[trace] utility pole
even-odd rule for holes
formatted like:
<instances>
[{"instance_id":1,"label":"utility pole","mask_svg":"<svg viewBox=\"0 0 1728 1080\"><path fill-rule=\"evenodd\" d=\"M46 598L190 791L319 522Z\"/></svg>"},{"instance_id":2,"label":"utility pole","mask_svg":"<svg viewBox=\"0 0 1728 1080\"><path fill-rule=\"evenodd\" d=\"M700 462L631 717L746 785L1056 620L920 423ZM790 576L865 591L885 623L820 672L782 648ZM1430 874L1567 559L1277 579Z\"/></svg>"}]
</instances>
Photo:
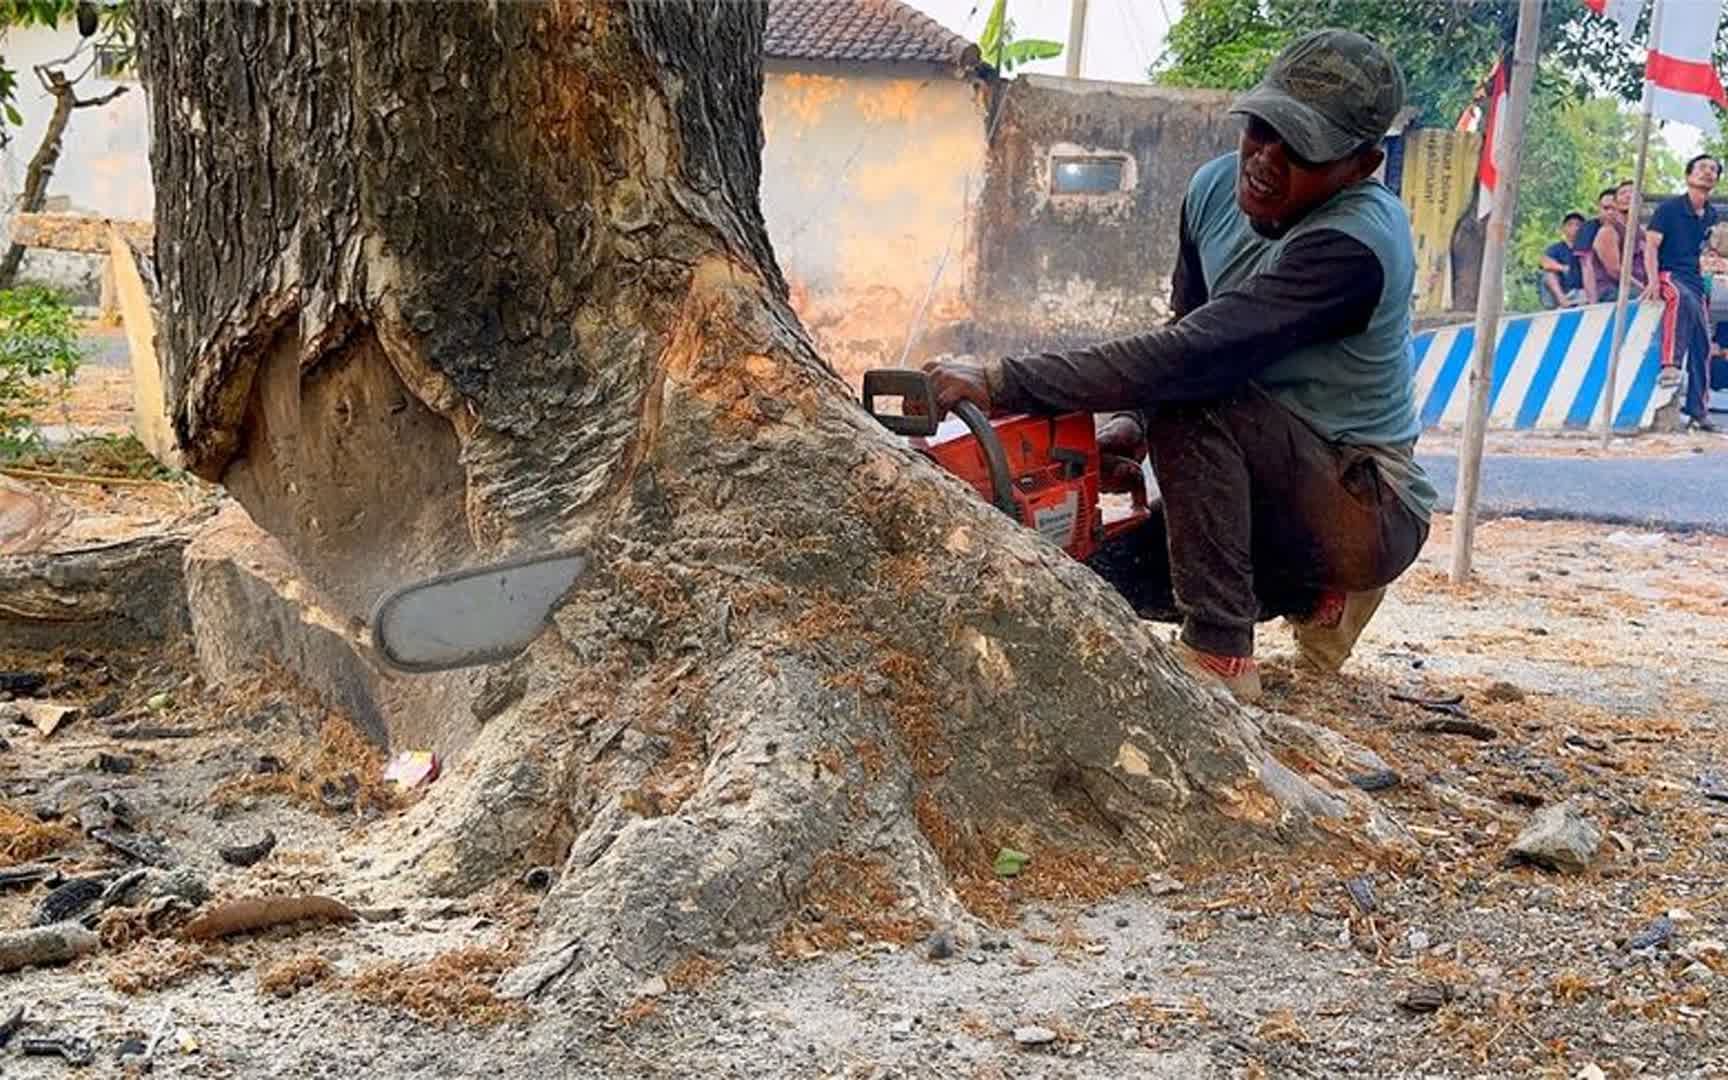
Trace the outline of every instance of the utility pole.
<instances>
[{"instance_id":1,"label":"utility pole","mask_svg":"<svg viewBox=\"0 0 1728 1080\"><path fill-rule=\"evenodd\" d=\"M1071 0L1070 20L1065 65L1065 75L1070 78L1080 77L1086 27L1088 0Z\"/></svg>"},{"instance_id":2,"label":"utility pole","mask_svg":"<svg viewBox=\"0 0 1728 1080\"><path fill-rule=\"evenodd\" d=\"M1468 385L1469 397L1454 500L1455 531L1450 581L1460 585L1469 578L1482 461L1498 337L1498 326L1504 303L1504 267L1509 228L1515 208L1526 121L1535 70L1543 0L1520 0L1511 81L1507 99L1502 105L1507 119L1501 138L1495 140L1497 182L1492 201L1482 265L1475 328L1475 354Z\"/></svg>"}]
</instances>

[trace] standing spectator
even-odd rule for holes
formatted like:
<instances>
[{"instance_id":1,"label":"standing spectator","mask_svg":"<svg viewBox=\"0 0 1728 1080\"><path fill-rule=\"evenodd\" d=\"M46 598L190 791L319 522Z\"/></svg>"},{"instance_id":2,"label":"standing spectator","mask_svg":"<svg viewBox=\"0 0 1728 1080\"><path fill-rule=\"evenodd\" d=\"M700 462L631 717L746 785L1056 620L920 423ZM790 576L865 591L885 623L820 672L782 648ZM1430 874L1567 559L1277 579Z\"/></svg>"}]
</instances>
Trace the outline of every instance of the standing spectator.
<instances>
[{"instance_id":1,"label":"standing spectator","mask_svg":"<svg viewBox=\"0 0 1728 1080\"><path fill-rule=\"evenodd\" d=\"M1649 261L1646 254L1645 231L1637 222L1628 223L1634 188L1633 181L1627 180L1617 186L1613 212L1597 232L1592 247L1595 257L1598 286L1607 281L1604 299L1617 299L1622 247L1630 232L1632 247L1631 276L1632 294L1627 298L1632 301L1654 296L1649 277Z\"/></svg>"},{"instance_id":2,"label":"standing spectator","mask_svg":"<svg viewBox=\"0 0 1728 1080\"><path fill-rule=\"evenodd\" d=\"M1597 216L1581 228L1574 242L1573 250L1578 259L1582 274L1583 287L1587 303L1611 301L1615 298L1615 284L1618 274L1601 279L1596 272L1596 261L1593 249L1595 238L1602 227L1612 218L1616 206L1617 188L1611 187L1600 191L1597 202Z\"/></svg>"},{"instance_id":3,"label":"standing spectator","mask_svg":"<svg viewBox=\"0 0 1728 1080\"><path fill-rule=\"evenodd\" d=\"M1710 433L1717 430L1708 418L1710 338L1707 297L1699 259L1711 228L1717 223L1717 213L1708 200L1720 174L1720 163L1709 154L1700 154L1688 161L1685 174L1686 192L1662 203L1652 217L1644 252L1648 278L1657 283L1665 305L1662 345L1663 365L1683 373L1687 387L1683 411L1690 419L1690 427Z\"/></svg>"},{"instance_id":4,"label":"standing spectator","mask_svg":"<svg viewBox=\"0 0 1728 1080\"><path fill-rule=\"evenodd\" d=\"M1550 245L1544 252L1540 262L1540 300L1545 309L1577 306L1584 302L1581 265L1575 249L1578 233L1585 223L1584 215L1571 211L1564 217L1560 231L1562 239Z\"/></svg>"}]
</instances>

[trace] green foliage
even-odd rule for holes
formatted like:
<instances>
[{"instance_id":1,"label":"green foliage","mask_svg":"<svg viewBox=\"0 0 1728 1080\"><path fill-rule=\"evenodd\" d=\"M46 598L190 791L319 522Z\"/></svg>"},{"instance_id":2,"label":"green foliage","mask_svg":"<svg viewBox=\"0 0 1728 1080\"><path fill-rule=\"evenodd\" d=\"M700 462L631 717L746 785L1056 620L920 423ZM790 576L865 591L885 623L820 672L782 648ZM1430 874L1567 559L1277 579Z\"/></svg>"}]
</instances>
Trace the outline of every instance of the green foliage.
<instances>
[{"instance_id":1,"label":"green foliage","mask_svg":"<svg viewBox=\"0 0 1728 1080\"><path fill-rule=\"evenodd\" d=\"M1515 19L1516 5L1500 0L1460 3L1449 0L1190 0L1168 34L1165 53L1148 74L1157 82L1170 85L1242 90L1256 83L1279 50L1301 34L1330 26L1351 29L1377 39L1396 57L1407 78L1409 104L1417 110L1417 122L1432 125L1453 123L1470 100L1475 84L1490 70L1509 35L1508 18ZM1557 0L1552 6L1565 7L1576 0Z\"/></svg>"},{"instance_id":2,"label":"green foliage","mask_svg":"<svg viewBox=\"0 0 1728 1080\"><path fill-rule=\"evenodd\" d=\"M994 0L978 43L981 61L1004 73L1011 72L1015 66L1036 60L1054 58L1064 52L1062 43L1041 39L1014 39L1014 22L1007 16L1006 0Z\"/></svg>"},{"instance_id":3,"label":"green foliage","mask_svg":"<svg viewBox=\"0 0 1728 1080\"><path fill-rule=\"evenodd\" d=\"M1278 50L1300 34L1324 27L1350 28L1379 40L1399 62L1407 79L1409 104L1417 109L1417 123L1424 126L1451 125L1469 102L1475 85L1490 72L1497 56L1510 49L1516 30L1517 0L1189 0L1167 37L1166 52L1148 73L1153 80L1169 85L1245 89L1253 84ZM1550 0L1544 6L1540 49L1557 94L1581 100L1606 91L1629 103L1641 94L1643 48L1621 44L1615 24L1588 11L1580 0ZM1718 31L1718 63L1728 59L1728 32ZM1642 22L1633 41L1646 42L1649 30Z\"/></svg>"},{"instance_id":4,"label":"green foliage","mask_svg":"<svg viewBox=\"0 0 1728 1080\"><path fill-rule=\"evenodd\" d=\"M0 291L0 451L13 453L36 442L36 432L27 412L42 401L44 390L57 384L62 390L73 379L84 353L70 306L57 293L37 286Z\"/></svg>"}]
</instances>

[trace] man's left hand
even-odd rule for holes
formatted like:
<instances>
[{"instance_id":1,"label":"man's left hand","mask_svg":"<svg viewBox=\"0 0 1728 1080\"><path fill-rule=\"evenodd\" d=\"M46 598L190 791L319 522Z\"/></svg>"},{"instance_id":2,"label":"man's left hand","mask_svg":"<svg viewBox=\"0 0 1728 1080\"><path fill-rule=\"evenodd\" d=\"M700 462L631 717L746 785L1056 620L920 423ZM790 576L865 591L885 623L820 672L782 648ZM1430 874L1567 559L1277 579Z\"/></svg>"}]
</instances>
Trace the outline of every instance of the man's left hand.
<instances>
[{"instance_id":1,"label":"man's left hand","mask_svg":"<svg viewBox=\"0 0 1728 1080\"><path fill-rule=\"evenodd\" d=\"M930 379L936 400L939 417L948 414L960 401L970 401L989 416L993 407L984 368L978 365L954 361L931 361L922 368Z\"/></svg>"}]
</instances>

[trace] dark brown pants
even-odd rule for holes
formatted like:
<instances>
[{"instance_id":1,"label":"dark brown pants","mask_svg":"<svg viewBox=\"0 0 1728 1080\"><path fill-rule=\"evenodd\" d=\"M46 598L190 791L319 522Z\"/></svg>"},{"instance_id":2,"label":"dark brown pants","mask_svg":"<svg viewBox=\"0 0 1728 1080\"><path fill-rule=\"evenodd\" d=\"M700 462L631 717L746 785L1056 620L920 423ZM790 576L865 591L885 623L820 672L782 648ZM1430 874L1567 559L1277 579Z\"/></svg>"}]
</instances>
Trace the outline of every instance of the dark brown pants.
<instances>
[{"instance_id":1,"label":"dark brown pants","mask_svg":"<svg viewBox=\"0 0 1728 1080\"><path fill-rule=\"evenodd\" d=\"M1362 449L1332 444L1257 388L1249 387L1218 400L1162 406L1148 413L1150 458L1163 496L1148 525L1112 542L1087 562L1149 619L1183 622L1182 639L1197 649L1225 656L1252 656L1255 622L1283 616L1306 617L1326 590L1361 591L1389 584L1416 559L1429 528L1381 478L1376 461Z\"/></svg>"}]
</instances>

